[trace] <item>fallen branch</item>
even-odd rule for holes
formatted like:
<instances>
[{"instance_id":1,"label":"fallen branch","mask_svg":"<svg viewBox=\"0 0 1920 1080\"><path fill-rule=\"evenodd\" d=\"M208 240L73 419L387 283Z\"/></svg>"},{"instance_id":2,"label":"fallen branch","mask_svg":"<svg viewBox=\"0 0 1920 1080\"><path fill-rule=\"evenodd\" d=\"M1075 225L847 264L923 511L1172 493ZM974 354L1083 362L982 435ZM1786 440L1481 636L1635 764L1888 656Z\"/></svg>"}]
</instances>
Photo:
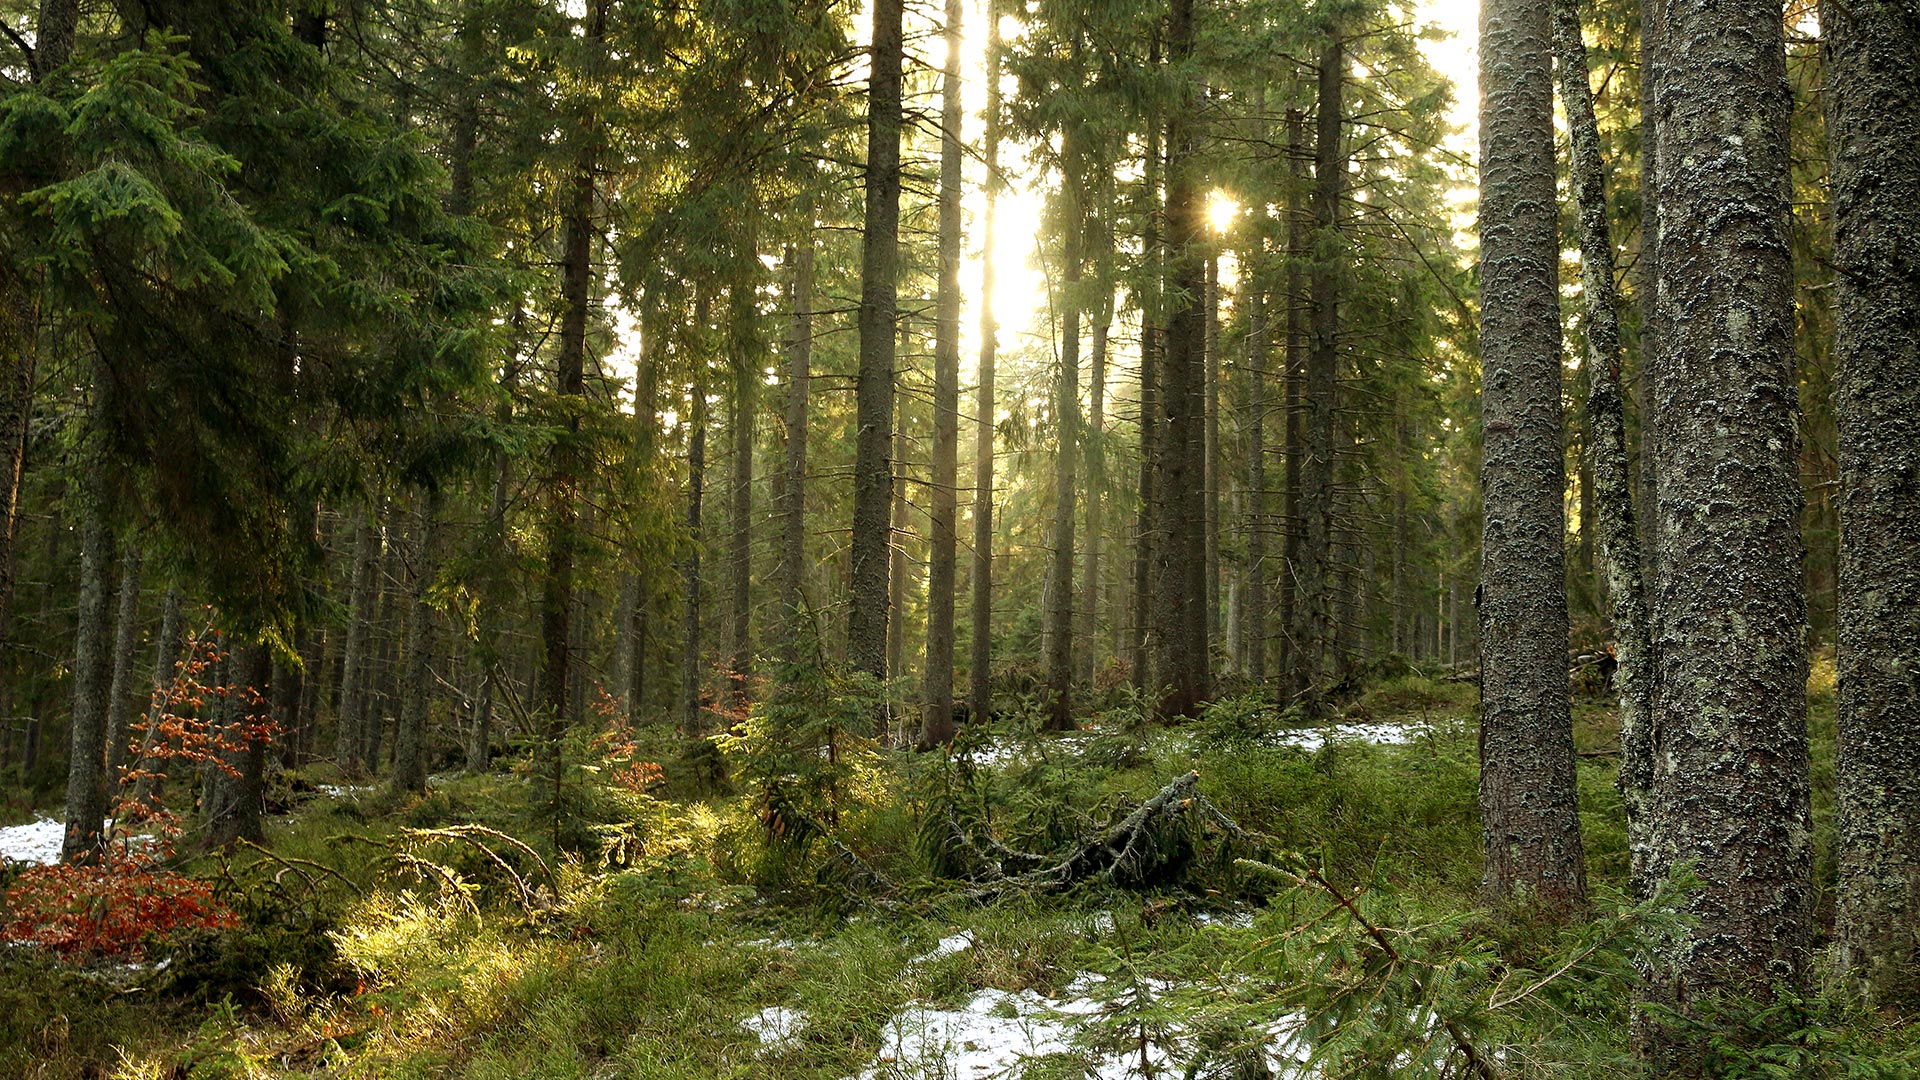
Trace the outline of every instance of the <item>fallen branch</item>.
<instances>
[{"instance_id":1,"label":"fallen branch","mask_svg":"<svg viewBox=\"0 0 1920 1080\"><path fill-rule=\"evenodd\" d=\"M1190 830L1201 824L1217 827L1235 839L1246 839L1245 831L1198 792L1198 772L1190 772L1173 780L1111 827L1099 839L1086 842L1052 865L1018 874L1006 875L1002 864L999 876L967 893L974 899L991 899L1013 889L1044 894L1063 891L1080 882L1103 874L1116 885L1134 887L1150 883L1160 871L1184 857L1184 851L1171 857L1166 849L1172 827ZM1001 850L1022 859L1040 858L1011 851L994 842Z\"/></svg>"}]
</instances>

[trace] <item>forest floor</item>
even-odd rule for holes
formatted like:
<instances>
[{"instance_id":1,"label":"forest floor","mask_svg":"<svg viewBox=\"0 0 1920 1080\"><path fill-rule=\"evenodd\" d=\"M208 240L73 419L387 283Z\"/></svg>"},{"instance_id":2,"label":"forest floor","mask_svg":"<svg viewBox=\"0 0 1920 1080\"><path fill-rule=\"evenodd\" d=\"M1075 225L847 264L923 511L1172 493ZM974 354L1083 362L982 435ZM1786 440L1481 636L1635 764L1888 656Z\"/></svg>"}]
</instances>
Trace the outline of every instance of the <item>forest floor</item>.
<instances>
[{"instance_id":1,"label":"forest floor","mask_svg":"<svg viewBox=\"0 0 1920 1080\"><path fill-rule=\"evenodd\" d=\"M1566 926L1473 910L1479 871L1473 691L1465 686L1408 678L1375 687L1335 727L1303 731L1247 698L1176 729L1135 722L1125 708L1094 716L1082 731L1048 736L1009 722L952 757L843 747L827 796L809 776L735 777L726 795L674 792L674 768L651 769L644 736L581 749L559 820L529 804L527 768L437 778L428 796L403 798L320 774L287 777L266 846L186 863L236 915L235 925L152 943L142 958L60 959L31 946L0 950L0 1077L234 1077L693 1078L770 1076L835 1080L1283 1076L1390 1063L1395 1075L1441 1075L1468 1045L1519 1075L1612 1076L1630 1070L1623 1039L1632 957L1659 920L1617 896L1624 864L1609 709L1582 705L1575 721L1589 861L1598 894L1591 919ZM1056 853L1107 827L1190 770L1199 796L1243 832L1187 814L1151 837L1159 857L1144 881L1087 880L1062 891L1007 887L955 860L949 825L1008 850Z\"/></svg>"}]
</instances>

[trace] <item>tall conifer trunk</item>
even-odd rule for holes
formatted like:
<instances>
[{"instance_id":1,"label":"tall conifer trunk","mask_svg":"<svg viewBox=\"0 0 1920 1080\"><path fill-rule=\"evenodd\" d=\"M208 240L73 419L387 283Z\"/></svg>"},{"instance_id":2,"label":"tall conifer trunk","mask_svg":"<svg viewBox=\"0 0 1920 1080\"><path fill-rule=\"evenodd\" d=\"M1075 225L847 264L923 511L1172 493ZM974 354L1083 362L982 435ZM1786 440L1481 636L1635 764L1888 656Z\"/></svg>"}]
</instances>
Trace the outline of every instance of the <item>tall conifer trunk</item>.
<instances>
[{"instance_id":1,"label":"tall conifer trunk","mask_svg":"<svg viewBox=\"0 0 1920 1080\"><path fill-rule=\"evenodd\" d=\"M1161 125L1150 118L1143 164L1144 200L1149 209L1143 224L1142 255L1145 279L1138 300L1141 322L1138 361L1139 397L1139 459L1131 615L1131 643L1130 662L1133 688L1142 695L1152 689L1153 601L1153 571L1160 544L1157 471L1160 461L1159 444L1163 409L1159 389L1161 350L1159 283L1164 272L1162 247L1157 223L1162 171ZM1159 46L1157 39L1150 49L1150 63L1158 64Z\"/></svg>"},{"instance_id":2,"label":"tall conifer trunk","mask_svg":"<svg viewBox=\"0 0 1920 1080\"><path fill-rule=\"evenodd\" d=\"M1657 116L1660 261L1656 307L1666 338L1652 384L1658 500L1659 571L1653 591L1654 848L1691 864L1704 885L1687 897L1695 922L1655 966L1648 996L1690 1012L1717 994L1765 997L1802 984L1810 941L1811 836L1805 684L1805 615L1791 263L1788 245L1789 95L1780 8L1757 0L1657 0L1663 34L1651 75ZM1657 1066L1684 1073L1701 1067L1711 1049L1699 1030L1689 1036L1663 1032L1656 1044Z\"/></svg>"},{"instance_id":3,"label":"tall conifer trunk","mask_svg":"<svg viewBox=\"0 0 1920 1080\"><path fill-rule=\"evenodd\" d=\"M701 739L707 735L702 688L702 588L701 567L708 408L706 379L709 303L704 286L697 288L694 305L695 377L690 391L687 500L686 511L687 552L682 565L684 602L682 627L680 724L682 735L688 739Z\"/></svg>"},{"instance_id":4,"label":"tall conifer trunk","mask_svg":"<svg viewBox=\"0 0 1920 1080\"><path fill-rule=\"evenodd\" d=\"M1287 252L1283 403L1285 420L1282 518L1284 525L1280 599L1283 631L1280 661L1282 698L1287 702L1306 688L1306 675L1299 663L1302 650L1296 636L1304 630L1298 598L1300 594L1299 570L1303 539L1300 490L1305 443L1301 400L1307 353L1307 292L1305 262L1308 256L1307 234L1305 118L1301 109L1287 111L1287 136L1289 180L1287 191Z\"/></svg>"},{"instance_id":5,"label":"tall conifer trunk","mask_svg":"<svg viewBox=\"0 0 1920 1080\"><path fill-rule=\"evenodd\" d=\"M856 438L847 657L851 667L881 679L887 677L888 580L891 540L888 518L894 482L891 454L894 384L900 173L901 88L903 0L876 0L871 38L861 296L858 319L859 363L856 385Z\"/></svg>"},{"instance_id":6,"label":"tall conifer trunk","mask_svg":"<svg viewBox=\"0 0 1920 1080\"><path fill-rule=\"evenodd\" d=\"M985 723L991 708L994 454L993 438L996 403L996 356L998 329L993 310L996 211L999 187L1000 100L999 71L1001 44L998 4L993 0L987 0L987 47L983 77L988 85L984 143L986 174L985 206L982 221L983 235L980 331L981 337L975 407L973 551L969 709L975 723Z\"/></svg>"},{"instance_id":7,"label":"tall conifer trunk","mask_svg":"<svg viewBox=\"0 0 1920 1080\"><path fill-rule=\"evenodd\" d=\"M1204 466L1205 265L1198 127L1194 113L1200 106L1198 90L1190 81L1182 86L1167 121L1167 269L1169 314L1160 383L1162 422L1158 433L1159 549L1154 623L1158 638L1154 683L1164 690L1157 707L1161 716L1192 716L1211 693L1206 565ZM1189 62L1194 48L1195 0L1173 0L1169 15L1167 61L1177 69Z\"/></svg>"},{"instance_id":8,"label":"tall conifer trunk","mask_svg":"<svg viewBox=\"0 0 1920 1080\"><path fill-rule=\"evenodd\" d=\"M947 0L945 7L946 58L942 81L942 130L938 216L938 284L934 357L934 422L930 484L930 542L927 633L922 689L924 708L919 742L924 746L945 744L953 738L954 631L956 592L958 449L959 341L961 300L959 275L962 252L961 69L962 0Z\"/></svg>"},{"instance_id":9,"label":"tall conifer trunk","mask_svg":"<svg viewBox=\"0 0 1920 1080\"><path fill-rule=\"evenodd\" d=\"M134 654L138 643L142 566L142 558L138 548L128 545L122 557L110 682L107 697L106 778L110 803L119 783L127 759L134 669Z\"/></svg>"},{"instance_id":10,"label":"tall conifer trunk","mask_svg":"<svg viewBox=\"0 0 1920 1080\"><path fill-rule=\"evenodd\" d=\"M731 441L730 536L729 553L729 692L734 708L744 707L748 701L751 660L751 624L752 464L756 390L758 383L754 321L757 316L753 285L737 283L730 292L730 321L732 380L729 426ZM754 258L750 250L745 257Z\"/></svg>"},{"instance_id":11,"label":"tall conifer trunk","mask_svg":"<svg viewBox=\"0 0 1920 1080\"><path fill-rule=\"evenodd\" d=\"M439 501L438 491L423 493L408 566L409 588L403 652L403 669L396 735L395 766L391 780L394 790L406 792L425 791L427 775L427 725L429 716L433 611L428 595L436 574Z\"/></svg>"},{"instance_id":12,"label":"tall conifer trunk","mask_svg":"<svg viewBox=\"0 0 1920 1080\"><path fill-rule=\"evenodd\" d=\"M1072 692L1075 590L1074 586L1078 448L1080 443L1079 364L1085 205L1083 195L1085 160L1078 133L1070 131L1063 139L1061 196L1064 204L1062 249L1063 272L1059 298L1061 329L1053 404L1057 435L1054 476L1055 498L1049 538L1050 556L1045 620L1048 726L1055 731L1072 729Z\"/></svg>"},{"instance_id":13,"label":"tall conifer trunk","mask_svg":"<svg viewBox=\"0 0 1920 1080\"><path fill-rule=\"evenodd\" d=\"M1564 566L1564 490L1558 290L1558 210L1555 193L1550 0L1487 0L1482 7L1481 187L1479 224L1481 243L1484 462L1481 475L1485 506L1481 581L1482 673L1480 802L1484 855L1483 892L1494 902L1527 896L1554 906L1579 904L1585 897L1584 859L1579 828L1567 669L1568 620Z\"/></svg>"},{"instance_id":14,"label":"tall conifer trunk","mask_svg":"<svg viewBox=\"0 0 1920 1080\"><path fill-rule=\"evenodd\" d=\"M1819 12L1827 62L1826 96L1836 244L1842 540L1838 621L1838 716L1839 888L1835 920L1839 966L1872 1001L1910 1004L1920 999L1920 972L1914 967L1920 935L1920 695L1920 418L1920 10L1899 0L1826 0Z\"/></svg>"},{"instance_id":15,"label":"tall conifer trunk","mask_svg":"<svg viewBox=\"0 0 1920 1080\"><path fill-rule=\"evenodd\" d=\"M105 766L109 703L107 696L109 679L110 583L115 540L107 521L107 473L105 420L112 391L110 371L103 357L93 359L93 401L83 425L79 454L82 550L74 651L73 689L63 862L91 861L99 855L102 829L108 806Z\"/></svg>"},{"instance_id":16,"label":"tall conifer trunk","mask_svg":"<svg viewBox=\"0 0 1920 1080\"><path fill-rule=\"evenodd\" d=\"M1559 60L1561 97L1570 129L1571 179L1580 231L1582 280L1587 348L1582 367L1586 378L1587 449L1592 479L1592 510L1605 567L1607 597L1616 651L1622 762L1618 783L1626 806L1634 888L1643 895L1651 885L1646 873L1651 838L1648 801L1652 766L1652 746L1649 728L1650 685L1648 668L1650 644L1640 547L1627 450L1622 367L1624 360L1615 283L1614 249L1607 215L1605 166L1595 117L1578 0L1553 0L1554 48Z\"/></svg>"},{"instance_id":17,"label":"tall conifer trunk","mask_svg":"<svg viewBox=\"0 0 1920 1080\"><path fill-rule=\"evenodd\" d=\"M1308 344L1301 398L1300 515L1301 539L1296 574L1297 585L1293 695L1306 715L1315 719L1325 714L1324 688L1329 681L1333 642L1334 599L1333 534L1336 420L1338 412L1338 342L1342 246L1339 224L1346 170L1343 130L1345 43L1336 35L1320 54L1319 63L1309 311Z\"/></svg>"},{"instance_id":18,"label":"tall conifer trunk","mask_svg":"<svg viewBox=\"0 0 1920 1080\"><path fill-rule=\"evenodd\" d=\"M784 478L777 510L781 523L779 566L776 572L782 618L781 645L783 661L790 664L802 663L807 629L803 620L806 540L805 515L808 461L807 444L812 342L812 295L815 249L811 203L803 210L802 237L787 253L790 318L786 347L787 369L786 380Z\"/></svg>"}]
</instances>

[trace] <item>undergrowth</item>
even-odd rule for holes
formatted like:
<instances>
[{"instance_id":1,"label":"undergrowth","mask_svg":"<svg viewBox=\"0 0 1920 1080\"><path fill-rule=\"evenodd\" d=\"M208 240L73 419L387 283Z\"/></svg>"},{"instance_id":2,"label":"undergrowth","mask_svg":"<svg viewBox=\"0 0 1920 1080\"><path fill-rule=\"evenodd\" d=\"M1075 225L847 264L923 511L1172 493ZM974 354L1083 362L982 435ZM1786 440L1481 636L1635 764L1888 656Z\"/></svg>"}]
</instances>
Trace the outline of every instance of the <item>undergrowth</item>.
<instances>
[{"instance_id":1,"label":"undergrowth","mask_svg":"<svg viewBox=\"0 0 1920 1080\"><path fill-rule=\"evenodd\" d=\"M1593 907L1569 921L1481 911L1471 688L1403 675L1358 697L1354 716L1415 725L1410 741L1392 746L1337 740L1307 751L1276 738L1294 719L1254 696L1224 700L1195 724L1152 725L1122 688L1080 732L1049 736L1022 710L965 729L953 748L915 755L883 745L883 687L798 672L773 699L726 721L707 758L669 732L607 725L569 741L558 801L540 764L508 760L497 773L438 777L425 797L375 790L306 798L265 843L180 863L233 918L150 946L142 968L64 963L46 949L0 949L0 1076L435 1078L510 1080L781 1076L803 1080L943 1076L943 1049L902 1046L898 1019L917 1010L1001 1009L1061 1035L1011 1075L1081 1079L1096 1062L1150 1076L1464 1076L1482 1061L1503 1077L1632 1076L1630 987L1649 940L1672 928L1671 895L1637 906L1617 895L1624 868L1610 715L1587 708L1576 719ZM1238 826L1165 834L1164 876L1132 889L1093 877L1053 896L984 888L982 858L1007 871L1071 850L1192 770L1207 802ZM1788 1040L1729 1038L1724 1075L1913 1075L1914 1035L1820 999L1792 999ZM309 793L335 778L316 771L288 787ZM971 838L972 854L956 855L954 831ZM1752 1008L1722 1025L1736 1035Z\"/></svg>"}]
</instances>

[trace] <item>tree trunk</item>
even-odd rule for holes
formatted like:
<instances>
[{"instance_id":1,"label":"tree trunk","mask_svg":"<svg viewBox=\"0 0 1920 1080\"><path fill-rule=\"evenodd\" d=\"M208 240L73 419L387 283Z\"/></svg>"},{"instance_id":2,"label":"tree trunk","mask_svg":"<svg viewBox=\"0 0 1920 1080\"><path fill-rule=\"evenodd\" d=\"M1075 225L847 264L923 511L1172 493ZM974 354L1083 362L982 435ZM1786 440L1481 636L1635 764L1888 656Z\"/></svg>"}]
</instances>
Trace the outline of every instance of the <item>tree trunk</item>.
<instances>
[{"instance_id":1,"label":"tree trunk","mask_svg":"<svg viewBox=\"0 0 1920 1080\"><path fill-rule=\"evenodd\" d=\"M1205 261L1202 250L1204 208L1201 193L1200 136L1192 115L1199 105L1195 86L1185 82L1167 120L1168 319L1164 360L1159 381L1162 422L1158 426L1159 553L1154 622L1159 635L1154 682L1162 690L1157 711L1163 717L1192 716L1211 694L1205 565L1204 412ZM1194 0L1173 0L1168 23L1168 61L1176 70L1189 63L1194 47Z\"/></svg>"},{"instance_id":2,"label":"tree trunk","mask_svg":"<svg viewBox=\"0 0 1920 1080\"><path fill-rule=\"evenodd\" d=\"M1491 902L1528 898L1556 907L1580 904L1585 898L1584 857L1580 837L1567 671L1568 621L1564 559L1564 488L1558 295L1558 211L1555 194L1550 0L1489 0L1482 6L1481 247L1484 461L1481 474L1485 508L1481 581L1482 673L1480 802L1485 863L1482 888Z\"/></svg>"},{"instance_id":3,"label":"tree trunk","mask_svg":"<svg viewBox=\"0 0 1920 1080\"><path fill-rule=\"evenodd\" d=\"M680 725L684 738L701 739L707 735L702 688L702 608L701 551L703 543L703 510L708 406L705 373L708 362L705 340L708 327L708 299L703 286L695 292L694 332L698 337L694 382L690 391L687 500L686 509L687 553L683 561L683 589L684 601L681 652L681 694Z\"/></svg>"},{"instance_id":4,"label":"tree trunk","mask_svg":"<svg viewBox=\"0 0 1920 1080\"><path fill-rule=\"evenodd\" d=\"M552 454L554 468L547 485L547 511L544 525L546 561L542 574L539 608L543 652L534 707L546 717L545 750L556 808L564 769L561 743L567 727L574 669L575 561L579 544L580 476L587 468L577 405L585 396L586 328L592 304L595 178L598 167L598 125L590 114L581 118L580 142L565 187L560 225L562 234L559 346L556 357L556 389L565 410ZM594 0L587 13L588 77L594 76L606 30L607 0Z\"/></svg>"},{"instance_id":5,"label":"tree trunk","mask_svg":"<svg viewBox=\"0 0 1920 1080\"><path fill-rule=\"evenodd\" d=\"M1307 354L1307 288L1305 266L1308 255L1305 162L1304 111L1290 108L1287 117L1289 177L1287 200L1286 334L1283 385L1284 420L1283 565L1281 569L1281 623L1284 628L1280 661L1283 704L1311 686L1310 676L1299 660L1303 653L1296 635L1304 629L1301 619L1299 567L1303 541L1300 490L1305 443L1301 401Z\"/></svg>"},{"instance_id":6,"label":"tree trunk","mask_svg":"<svg viewBox=\"0 0 1920 1080\"><path fill-rule=\"evenodd\" d=\"M1920 506L1920 66L1920 12L1898 0L1827 1L1819 9L1827 62L1826 99L1835 220L1842 526L1838 656L1839 678L1837 774L1840 827L1837 912L1838 964L1857 988L1878 1003L1911 1003L1920 998L1914 946L1920 938L1920 748L1913 736L1920 726L1920 522L1915 513Z\"/></svg>"},{"instance_id":7,"label":"tree trunk","mask_svg":"<svg viewBox=\"0 0 1920 1080\"><path fill-rule=\"evenodd\" d=\"M395 750L395 767L391 782L394 791L420 792L426 789L428 724L430 709L430 666L433 643L433 608L427 596L436 575L439 493L431 490L422 497L409 574L411 584L407 612L400 701Z\"/></svg>"},{"instance_id":8,"label":"tree trunk","mask_svg":"<svg viewBox=\"0 0 1920 1080\"><path fill-rule=\"evenodd\" d=\"M907 485L907 440L904 420L908 399L896 395L891 467L894 472L890 512L889 581L888 595L891 609L886 634L886 669L891 677L897 677L903 673L904 640L908 581L908 559L906 544L909 533ZM903 319L900 352L905 354L906 324Z\"/></svg>"},{"instance_id":9,"label":"tree trunk","mask_svg":"<svg viewBox=\"0 0 1920 1080\"><path fill-rule=\"evenodd\" d=\"M1788 87L1780 10L1758 2L1731 6L1711 0L1659 0L1664 35L1652 74L1657 111L1660 256L1657 304L1666 339L1653 381L1660 573L1653 594L1654 847L1692 866L1705 885L1687 897L1695 922L1656 964L1649 997L1688 1011L1720 993L1764 998L1801 984L1809 941L1811 840L1805 686L1805 606L1788 221ZM1687 1039L1666 1031L1654 1052L1659 1066L1686 1073L1710 1053L1702 1030Z\"/></svg>"},{"instance_id":10,"label":"tree trunk","mask_svg":"<svg viewBox=\"0 0 1920 1080\"><path fill-rule=\"evenodd\" d=\"M62 860L68 862L93 861L101 851L101 832L108 808L105 766L108 713L110 575L114 549L114 537L106 519L107 486L104 425L112 379L103 357L93 362L93 403L84 425L80 450L82 552L76 622L69 766Z\"/></svg>"},{"instance_id":11,"label":"tree trunk","mask_svg":"<svg viewBox=\"0 0 1920 1080\"><path fill-rule=\"evenodd\" d=\"M1142 262L1145 278L1137 300L1140 311L1139 376L1139 467L1137 487L1138 506L1135 531L1130 668L1134 691L1145 696L1152 688L1152 646L1157 640L1151 631L1153 611L1153 570L1161 540L1156 531L1159 525L1157 469L1160 462L1160 421L1163 410L1159 388L1159 371L1162 361L1159 281L1164 272L1164 254L1157 226L1158 216L1149 210L1142 225ZM1162 170L1161 125L1150 117L1143 166L1143 183L1148 207L1159 206ZM1158 41L1150 49L1150 62L1158 65Z\"/></svg>"},{"instance_id":12,"label":"tree trunk","mask_svg":"<svg viewBox=\"0 0 1920 1080\"><path fill-rule=\"evenodd\" d=\"M887 677L888 570L891 541L888 519L894 480L890 457L893 415L900 173L901 84L903 0L876 0L872 30L861 298L858 317L859 365L856 386L856 438L847 657L852 668L882 679Z\"/></svg>"},{"instance_id":13,"label":"tree trunk","mask_svg":"<svg viewBox=\"0 0 1920 1080\"><path fill-rule=\"evenodd\" d=\"M730 397L729 433L731 438L730 536L728 569L730 649L728 684L732 707L743 710L750 698L749 681L752 655L751 638L752 464L756 390L759 381L754 343L756 308L753 285L737 283L730 292L730 324L733 385ZM745 258L755 259L749 250Z\"/></svg>"},{"instance_id":14,"label":"tree trunk","mask_svg":"<svg viewBox=\"0 0 1920 1080\"><path fill-rule=\"evenodd\" d=\"M1559 57L1561 94L1571 136L1571 180L1581 235L1582 291L1586 309L1586 396L1588 455L1592 477L1593 512L1605 570L1617 665L1614 678L1620 702L1621 766L1618 782L1627 813L1632 886L1643 897L1653 885L1647 873L1651 824L1648 815L1653 751L1649 728L1650 684L1647 671L1650 643L1639 540L1627 452L1622 375L1623 351L1614 278L1614 252L1607 214L1605 165L1593 105L1578 0L1553 0L1555 50Z\"/></svg>"},{"instance_id":15,"label":"tree trunk","mask_svg":"<svg viewBox=\"0 0 1920 1080\"><path fill-rule=\"evenodd\" d=\"M998 2L986 0L987 46L983 75L987 88L984 152L986 169L985 206L982 221L982 280L980 294L980 348L975 408L975 490L972 514L973 544L969 710L975 723L985 723L991 710L994 454L996 356L998 329L993 306L997 195L1002 183L999 171L1001 89L999 79L1001 44Z\"/></svg>"},{"instance_id":16,"label":"tree trunk","mask_svg":"<svg viewBox=\"0 0 1920 1080\"><path fill-rule=\"evenodd\" d=\"M1221 380L1221 363L1218 347L1218 331L1220 298L1218 253L1211 249L1213 241L1210 236L1205 241L1210 248L1205 263L1203 344L1205 400L1203 483L1205 491L1205 587L1207 631L1210 641L1222 633L1221 604L1220 507L1222 484L1219 433L1219 388Z\"/></svg>"},{"instance_id":17,"label":"tree trunk","mask_svg":"<svg viewBox=\"0 0 1920 1080\"><path fill-rule=\"evenodd\" d=\"M784 480L778 510L782 528L777 576L782 622L781 640L784 662L797 665L803 662L808 631L803 614L805 603L807 446L812 343L812 291L816 245L811 201L806 205L802 239L788 251L790 321L787 345L788 370L786 387Z\"/></svg>"},{"instance_id":18,"label":"tree trunk","mask_svg":"<svg viewBox=\"0 0 1920 1080\"><path fill-rule=\"evenodd\" d=\"M1080 440L1079 361L1085 200L1082 196L1084 160L1077 131L1063 137L1061 198L1064 205L1062 248L1063 274L1059 297L1061 329L1053 406L1058 435L1054 471L1054 509L1049 535L1050 558L1045 623L1048 728L1058 731L1072 730L1075 539L1077 488L1077 454Z\"/></svg>"},{"instance_id":19,"label":"tree trunk","mask_svg":"<svg viewBox=\"0 0 1920 1080\"><path fill-rule=\"evenodd\" d=\"M1094 274L1101 293L1092 314L1089 354L1089 408L1084 451L1086 470L1086 552L1083 593L1076 614L1084 629L1078 636L1077 676L1083 684L1092 684L1099 653L1101 601L1104 592L1103 571L1105 513L1107 498L1107 477L1104 452L1105 396L1110 330L1113 315L1112 238L1108 217L1112 199L1103 181L1099 212L1096 222L1098 250Z\"/></svg>"},{"instance_id":20,"label":"tree trunk","mask_svg":"<svg viewBox=\"0 0 1920 1080\"><path fill-rule=\"evenodd\" d=\"M134 678L134 654L138 643L142 558L137 548L128 545L122 557L110 682L107 696L106 779L110 803L117 792L127 758L132 704L130 700Z\"/></svg>"},{"instance_id":21,"label":"tree trunk","mask_svg":"<svg viewBox=\"0 0 1920 1080\"><path fill-rule=\"evenodd\" d=\"M1243 671L1255 685L1264 685L1267 675L1268 602L1269 592L1265 563L1268 523L1266 513L1266 449L1265 418L1269 385L1266 294L1262 266L1264 251L1256 247L1242 272L1243 294L1246 298L1248 321L1247 365L1242 374L1247 472L1247 492L1242 521L1247 544L1243 573L1246 594L1238 608L1242 625L1239 636L1247 659Z\"/></svg>"},{"instance_id":22,"label":"tree trunk","mask_svg":"<svg viewBox=\"0 0 1920 1080\"><path fill-rule=\"evenodd\" d=\"M938 284L934 357L934 419L930 483L930 550L925 664L922 683L923 714L919 742L924 748L949 743L954 736L953 711L957 539L958 423L962 237L961 57L963 3L959 0L945 0L946 59L942 79L942 129L938 207Z\"/></svg>"},{"instance_id":23,"label":"tree trunk","mask_svg":"<svg viewBox=\"0 0 1920 1080\"><path fill-rule=\"evenodd\" d=\"M1315 177L1312 204L1314 222L1309 307L1310 320L1301 407L1300 493L1297 504L1301 525L1301 542L1296 573L1297 586L1293 696L1306 716L1317 719L1325 714L1324 688L1329 679L1333 614L1332 522L1333 518L1335 429L1338 409L1338 340L1342 242L1338 220L1347 166L1343 142L1344 42L1335 36L1319 58Z\"/></svg>"},{"instance_id":24,"label":"tree trunk","mask_svg":"<svg viewBox=\"0 0 1920 1080\"><path fill-rule=\"evenodd\" d=\"M356 539L354 566L349 601L347 636L342 665L336 755L340 768L350 775L358 774L364 764L361 758L362 730L367 712L371 669L371 630L377 601L376 578L381 538L373 522L373 511L370 506L362 515Z\"/></svg>"},{"instance_id":25,"label":"tree trunk","mask_svg":"<svg viewBox=\"0 0 1920 1080\"><path fill-rule=\"evenodd\" d=\"M232 747L223 755L226 769L214 771L213 796L207 807L204 842L207 850L224 848L241 839L257 842L264 838L263 813L267 748L271 740L269 724L273 719L267 707L269 652L265 644L251 643L235 646L228 666L233 693L229 694L225 737Z\"/></svg>"}]
</instances>

